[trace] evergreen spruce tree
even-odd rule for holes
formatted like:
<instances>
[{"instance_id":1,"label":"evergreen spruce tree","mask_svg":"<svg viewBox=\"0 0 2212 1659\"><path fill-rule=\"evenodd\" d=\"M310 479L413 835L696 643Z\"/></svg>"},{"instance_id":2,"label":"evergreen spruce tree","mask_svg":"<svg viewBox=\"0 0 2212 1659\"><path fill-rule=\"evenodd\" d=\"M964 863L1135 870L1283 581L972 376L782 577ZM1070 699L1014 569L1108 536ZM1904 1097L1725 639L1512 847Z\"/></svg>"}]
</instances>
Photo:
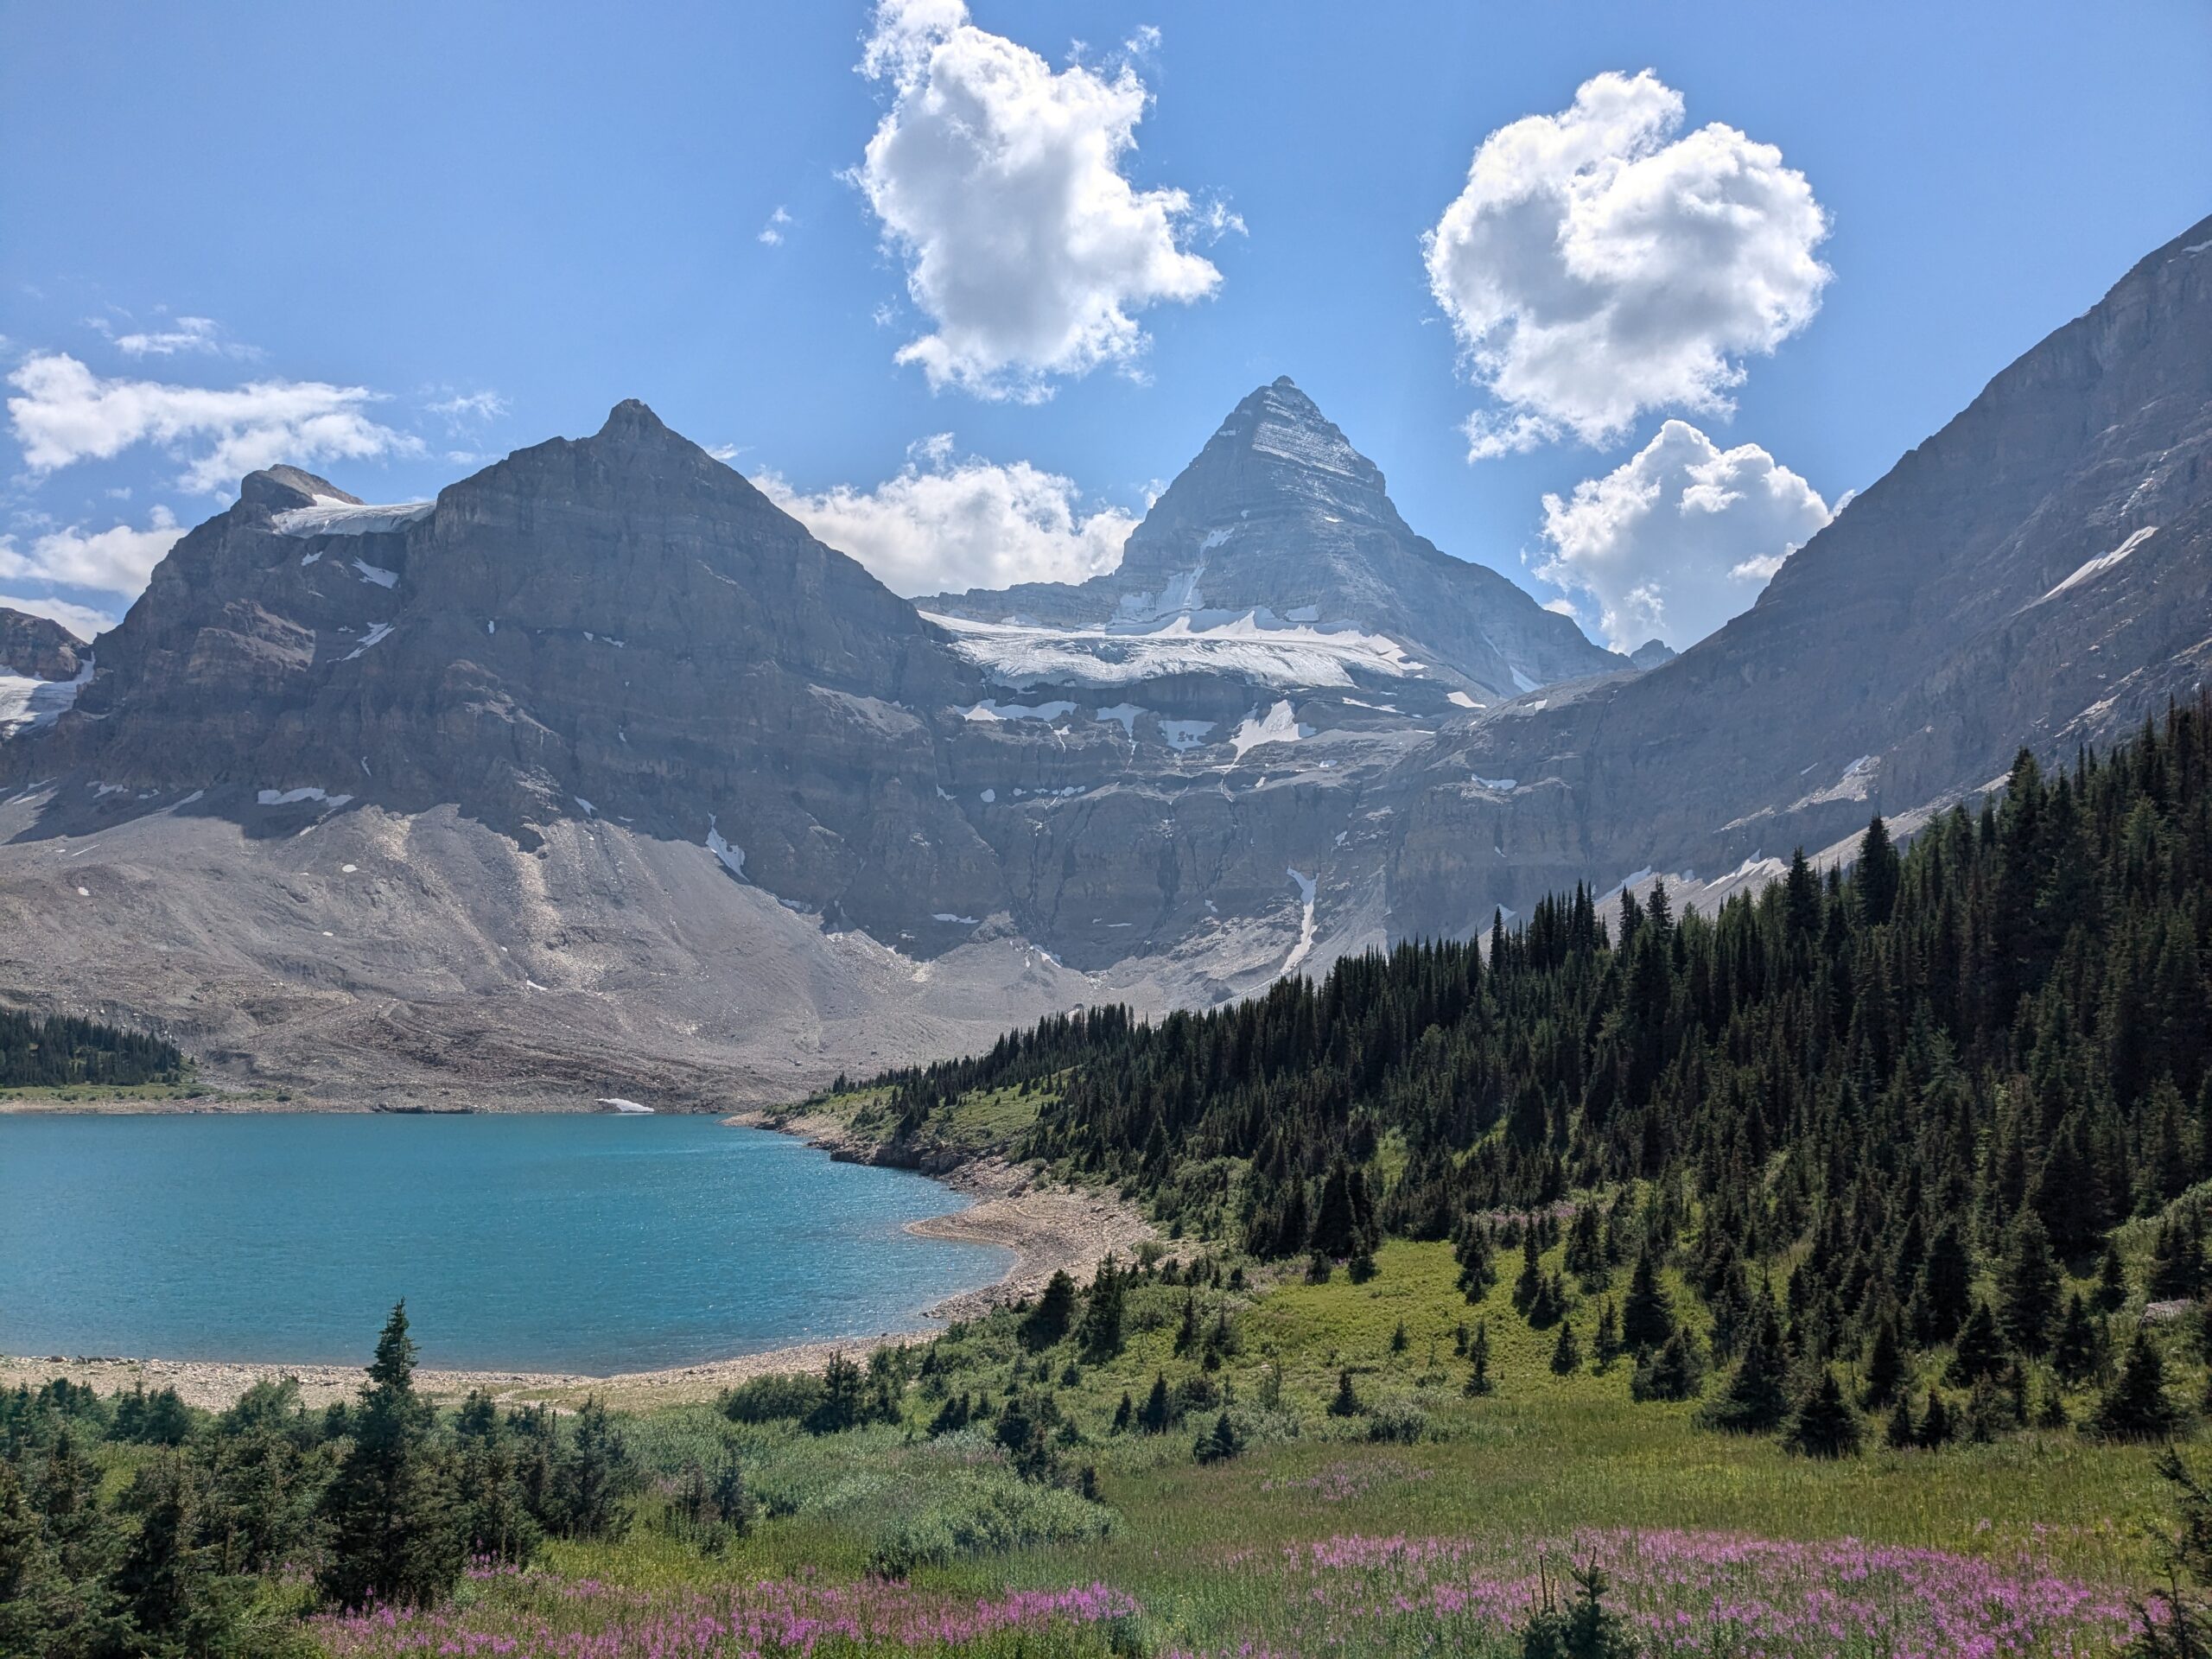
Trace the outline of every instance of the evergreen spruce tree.
<instances>
[{"instance_id":1,"label":"evergreen spruce tree","mask_svg":"<svg viewBox=\"0 0 2212 1659\"><path fill-rule=\"evenodd\" d=\"M1469 1349L1470 1371L1464 1391L1472 1397L1485 1396L1493 1392L1495 1385L1489 1373L1489 1342L1486 1320L1478 1320Z\"/></svg>"},{"instance_id":2,"label":"evergreen spruce tree","mask_svg":"<svg viewBox=\"0 0 2212 1659\"><path fill-rule=\"evenodd\" d=\"M137 1516L138 1525L116 1570L115 1585L125 1617L146 1651L195 1654L219 1650L227 1642L248 1589L245 1582L217 1576L213 1550L199 1541L199 1507L194 1471L185 1459L170 1452L140 1468L121 1502L123 1510Z\"/></svg>"},{"instance_id":3,"label":"evergreen spruce tree","mask_svg":"<svg viewBox=\"0 0 2212 1659\"><path fill-rule=\"evenodd\" d=\"M542 1530L528 1507L518 1479L516 1452L492 1395L481 1389L472 1391L455 1416L454 1428L460 1451L454 1492L470 1557L516 1564L528 1560L538 1544Z\"/></svg>"},{"instance_id":4,"label":"evergreen spruce tree","mask_svg":"<svg viewBox=\"0 0 2212 1659\"><path fill-rule=\"evenodd\" d=\"M1699 1356L1686 1332L1677 1326L1662 1346L1639 1363L1630 1380L1631 1398L1638 1402L1687 1400L1696 1395L1701 1379L1701 1366Z\"/></svg>"},{"instance_id":5,"label":"evergreen spruce tree","mask_svg":"<svg viewBox=\"0 0 2212 1659\"><path fill-rule=\"evenodd\" d=\"M1927 1405L1916 1436L1918 1444L1924 1449L1939 1449L1954 1437L1955 1431L1951 1413L1941 1392L1930 1388Z\"/></svg>"},{"instance_id":6,"label":"evergreen spruce tree","mask_svg":"<svg viewBox=\"0 0 2212 1659\"><path fill-rule=\"evenodd\" d=\"M802 1421L802 1425L810 1433L823 1435L841 1433L859 1426L863 1420L867 1393L865 1376L860 1366L840 1351L833 1353L824 1370L819 1398Z\"/></svg>"},{"instance_id":7,"label":"evergreen spruce tree","mask_svg":"<svg viewBox=\"0 0 2212 1659\"><path fill-rule=\"evenodd\" d=\"M1157 1372L1146 1402L1138 1413L1137 1421L1140 1430L1147 1434L1163 1433L1172 1426L1173 1419L1173 1401L1163 1374Z\"/></svg>"},{"instance_id":8,"label":"evergreen spruce tree","mask_svg":"<svg viewBox=\"0 0 2212 1659\"><path fill-rule=\"evenodd\" d=\"M448 1469L431 1443L434 1409L413 1390L416 1356L403 1303L396 1306L384 1329L351 1418L353 1442L326 1491L321 1507L328 1529L328 1555L318 1581L323 1595L343 1609L359 1610L377 1603L413 1607L430 1605L452 1592L464 1565L465 1538L455 1510Z\"/></svg>"},{"instance_id":9,"label":"evergreen spruce tree","mask_svg":"<svg viewBox=\"0 0 2212 1659\"><path fill-rule=\"evenodd\" d=\"M2069 1294L2056 1332L2051 1352L2051 1363L2059 1378L2069 1386L2079 1387L2100 1374L2105 1357L2105 1342L2101 1328L2092 1317L2080 1292Z\"/></svg>"},{"instance_id":10,"label":"evergreen spruce tree","mask_svg":"<svg viewBox=\"0 0 2212 1659\"><path fill-rule=\"evenodd\" d=\"M1555 1375L1564 1376L1570 1375L1580 1370L1582 1361L1581 1349L1575 1334L1572 1319L1563 1319L1560 1324L1558 1336L1550 1360L1550 1368Z\"/></svg>"},{"instance_id":11,"label":"evergreen spruce tree","mask_svg":"<svg viewBox=\"0 0 2212 1659\"><path fill-rule=\"evenodd\" d=\"M1193 1448L1195 1459L1203 1464L1232 1460L1243 1452L1244 1444L1243 1438L1235 1427L1228 1410L1220 1413L1211 1427L1198 1438Z\"/></svg>"},{"instance_id":12,"label":"evergreen spruce tree","mask_svg":"<svg viewBox=\"0 0 2212 1659\"><path fill-rule=\"evenodd\" d=\"M564 1452L556 1463L555 1486L561 1532L569 1536L595 1539L619 1537L626 1529L627 1515L620 1503L639 1484L639 1469L623 1435L598 1397L590 1395L578 1412ZM842 1363L853 1384L849 1389L832 1389L825 1394L824 1407L846 1418L844 1427L861 1421L858 1403L831 1406L832 1400L856 1402L863 1397L858 1367L833 1355L833 1370Z\"/></svg>"},{"instance_id":13,"label":"evergreen spruce tree","mask_svg":"<svg viewBox=\"0 0 2212 1659\"><path fill-rule=\"evenodd\" d=\"M1915 1295L1919 1325L1916 1334L1923 1343L1939 1344L1948 1341L1958 1332L1971 1311L1973 1269L1962 1232L1955 1218L1945 1221L1930 1246Z\"/></svg>"},{"instance_id":14,"label":"evergreen spruce tree","mask_svg":"<svg viewBox=\"0 0 2212 1659\"><path fill-rule=\"evenodd\" d=\"M1511 1293L1512 1303L1516 1312L1527 1317L1545 1288L1546 1282L1541 1266L1539 1234L1532 1223L1522 1230L1522 1266Z\"/></svg>"},{"instance_id":15,"label":"evergreen spruce tree","mask_svg":"<svg viewBox=\"0 0 2212 1659\"><path fill-rule=\"evenodd\" d=\"M1602 1374L1609 1370L1624 1351L1620 1335L1618 1316L1612 1299L1609 1296L1601 1306L1593 1344L1594 1369Z\"/></svg>"},{"instance_id":16,"label":"evergreen spruce tree","mask_svg":"<svg viewBox=\"0 0 2212 1659\"><path fill-rule=\"evenodd\" d=\"M2011 1229L1999 1274L2002 1333L2017 1353L2040 1357L2048 1349L2059 1308L2062 1278L2042 1220L2032 1210L2024 1210Z\"/></svg>"},{"instance_id":17,"label":"evergreen spruce tree","mask_svg":"<svg viewBox=\"0 0 2212 1659\"><path fill-rule=\"evenodd\" d=\"M1946 1371L1946 1379L1955 1386L1970 1387L1976 1382L1996 1376L2004 1367L2005 1350L1994 1318L1986 1303L1977 1302L1959 1334L1952 1359Z\"/></svg>"},{"instance_id":18,"label":"evergreen spruce tree","mask_svg":"<svg viewBox=\"0 0 2212 1659\"><path fill-rule=\"evenodd\" d=\"M1348 1417L1359 1414L1365 1409L1354 1387L1349 1368L1340 1370L1337 1389L1327 1408L1330 1416Z\"/></svg>"},{"instance_id":19,"label":"evergreen spruce tree","mask_svg":"<svg viewBox=\"0 0 2212 1659\"><path fill-rule=\"evenodd\" d=\"M2102 1399L2089 1425L2096 1433L2111 1440L2145 1440L2170 1437L2179 1426L2182 1415L2167 1395L2163 1356L2146 1330L2139 1325L2118 1376Z\"/></svg>"},{"instance_id":20,"label":"evergreen spruce tree","mask_svg":"<svg viewBox=\"0 0 2212 1659\"><path fill-rule=\"evenodd\" d=\"M2148 1274L2148 1290L2152 1300L2176 1300L2193 1298L2204 1288L2205 1265L2201 1216L2187 1209L2171 1211L2162 1223L2156 1237Z\"/></svg>"},{"instance_id":21,"label":"evergreen spruce tree","mask_svg":"<svg viewBox=\"0 0 2212 1659\"><path fill-rule=\"evenodd\" d=\"M1548 1578L1544 1582L1541 1604L1534 1609L1518 1633L1522 1659L1636 1659L1642 1649L1627 1619L1603 1605L1608 1580L1594 1560L1570 1571L1578 1590L1566 1607L1556 1605Z\"/></svg>"},{"instance_id":22,"label":"evergreen spruce tree","mask_svg":"<svg viewBox=\"0 0 2212 1659\"><path fill-rule=\"evenodd\" d=\"M2116 1243L2108 1239L2101 1260L2097 1284L2093 1298L2093 1306L2098 1313L2109 1316L2119 1312L2126 1306L2128 1292L2126 1274Z\"/></svg>"},{"instance_id":23,"label":"evergreen spruce tree","mask_svg":"<svg viewBox=\"0 0 2212 1659\"><path fill-rule=\"evenodd\" d=\"M1767 1433L1781 1426L1791 1411L1787 1383L1788 1359L1784 1351L1779 1322L1771 1303L1762 1299L1760 1310L1741 1357L1723 1392L1701 1410L1701 1420L1710 1426L1730 1433Z\"/></svg>"},{"instance_id":24,"label":"evergreen spruce tree","mask_svg":"<svg viewBox=\"0 0 2212 1659\"><path fill-rule=\"evenodd\" d=\"M1096 1364L1112 1359L1121 1352L1125 1342L1124 1326L1126 1296L1124 1276L1110 1254L1098 1264L1087 1299L1078 1337L1085 1363Z\"/></svg>"},{"instance_id":25,"label":"evergreen spruce tree","mask_svg":"<svg viewBox=\"0 0 2212 1659\"><path fill-rule=\"evenodd\" d=\"M1916 1431L1909 1400L1901 1392L1897 1397L1885 1425L1885 1443L1893 1450L1909 1449L1916 1444Z\"/></svg>"},{"instance_id":26,"label":"evergreen spruce tree","mask_svg":"<svg viewBox=\"0 0 2212 1659\"><path fill-rule=\"evenodd\" d=\"M1908 1373L1901 1335L1894 1313L1885 1310L1877 1323L1867 1360L1862 1402L1870 1411L1885 1406L1898 1396Z\"/></svg>"},{"instance_id":27,"label":"evergreen spruce tree","mask_svg":"<svg viewBox=\"0 0 2212 1659\"><path fill-rule=\"evenodd\" d=\"M1454 1254L1459 1270L1457 1283L1468 1302L1479 1303L1496 1282L1496 1272L1487 1230L1470 1219L1463 1223L1455 1240Z\"/></svg>"},{"instance_id":28,"label":"evergreen spruce tree","mask_svg":"<svg viewBox=\"0 0 2212 1659\"><path fill-rule=\"evenodd\" d=\"M1861 1442L1861 1425L1832 1370L1823 1367L1820 1380L1797 1407L1787 1440L1790 1447L1813 1458L1833 1459L1858 1455Z\"/></svg>"},{"instance_id":29,"label":"evergreen spruce tree","mask_svg":"<svg viewBox=\"0 0 2212 1659\"><path fill-rule=\"evenodd\" d=\"M1073 1325L1076 1313L1077 1291L1073 1281L1065 1270L1055 1270L1035 1305L1020 1322L1019 1337L1024 1346L1033 1352L1046 1351L1065 1339Z\"/></svg>"},{"instance_id":30,"label":"evergreen spruce tree","mask_svg":"<svg viewBox=\"0 0 2212 1659\"><path fill-rule=\"evenodd\" d=\"M1664 1345L1676 1334L1670 1299L1660 1281L1657 1260L1648 1243L1638 1256L1621 1313L1622 1338L1629 1350L1640 1355Z\"/></svg>"}]
</instances>

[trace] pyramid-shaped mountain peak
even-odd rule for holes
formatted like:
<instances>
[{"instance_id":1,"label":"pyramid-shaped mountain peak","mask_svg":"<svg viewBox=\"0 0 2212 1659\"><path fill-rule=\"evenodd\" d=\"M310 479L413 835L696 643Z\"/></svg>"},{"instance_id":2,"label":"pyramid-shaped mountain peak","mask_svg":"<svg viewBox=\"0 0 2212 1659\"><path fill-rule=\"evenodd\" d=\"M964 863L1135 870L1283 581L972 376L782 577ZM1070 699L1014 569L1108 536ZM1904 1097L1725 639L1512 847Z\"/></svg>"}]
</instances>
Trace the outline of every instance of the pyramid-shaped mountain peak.
<instances>
[{"instance_id":1,"label":"pyramid-shaped mountain peak","mask_svg":"<svg viewBox=\"0 0 2212 1659\"><path fill-rule=\"evenodd\" d=\"M623 399L613 407L597 435L601 438L626 436L648 438L680 439L680 435L677 434L641 399L632 397Z\"/></svg>"}]
</instances>

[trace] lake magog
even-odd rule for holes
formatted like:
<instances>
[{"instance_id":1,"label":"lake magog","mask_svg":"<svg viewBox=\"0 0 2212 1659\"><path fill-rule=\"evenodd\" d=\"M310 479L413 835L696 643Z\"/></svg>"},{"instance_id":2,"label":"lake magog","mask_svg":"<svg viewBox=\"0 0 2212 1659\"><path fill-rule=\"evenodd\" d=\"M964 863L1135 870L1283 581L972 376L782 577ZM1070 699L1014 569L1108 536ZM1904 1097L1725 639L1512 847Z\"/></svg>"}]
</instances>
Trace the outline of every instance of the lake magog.
<instances>
[{"instance_id":1,"label":"lake magog","mask_svg":"<svg viewBox=\"0 0 2212 1659\"><path fill-rule=\"evenodd\" d=\"M913 1236L905 1223L963 1207L960 1196L912 1173L842 1163L791 1137L680 1116L244 1115L0 1116L0 1351L314 1363L365 1362L389 1306L404 1296L427 1365L610 1372L683 1364L802 1341L912 1328L925 1308L952 1293L995 1281L1012 1259L1000 1248Z\"/></svg>"}]
</instances>

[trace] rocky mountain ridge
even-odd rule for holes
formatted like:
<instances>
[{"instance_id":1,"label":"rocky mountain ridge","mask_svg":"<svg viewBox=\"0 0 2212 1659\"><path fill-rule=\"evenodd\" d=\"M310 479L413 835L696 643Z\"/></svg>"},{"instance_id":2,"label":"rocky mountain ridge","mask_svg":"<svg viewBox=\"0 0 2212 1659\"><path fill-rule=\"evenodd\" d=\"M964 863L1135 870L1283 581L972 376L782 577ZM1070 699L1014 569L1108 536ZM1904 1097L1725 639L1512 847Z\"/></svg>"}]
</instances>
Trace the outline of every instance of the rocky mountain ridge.
<instances>
[{"instance_id":1,"label":"rocky mountain ridge","mask_svg":"<svg viewBox=\"0 0 2212 1659\"><path fill-rule=\"evenodd\" d=\"M1473 930L1560 886L1686 878L1701 903L1770 875L1793 846L1842 842L1876 810L1904 821L2001 775L2017 745L2103 741L2201 684L2211 646L2212 263L2209 221L2139 264L2096 308L2035 348L1789 561L1753 610L1677 658L1604 653L1498 575L1445 556L1403 525L1375 467L1286 379L1247 397L1154 505L1110 577L907 603L634 402L594 435L526 448L423 502L374 505L290 467L253 474L235 505L182 538L131 612L0 746L0 986L163 1027L231 1073L378 1101L534 1102L592 1090L699 1104L778 1099L839 1071L973 1046L1038 1014L1109 998L1150 1010L1216 1001L1392 938Z\"/></svg>"}]
</instances>

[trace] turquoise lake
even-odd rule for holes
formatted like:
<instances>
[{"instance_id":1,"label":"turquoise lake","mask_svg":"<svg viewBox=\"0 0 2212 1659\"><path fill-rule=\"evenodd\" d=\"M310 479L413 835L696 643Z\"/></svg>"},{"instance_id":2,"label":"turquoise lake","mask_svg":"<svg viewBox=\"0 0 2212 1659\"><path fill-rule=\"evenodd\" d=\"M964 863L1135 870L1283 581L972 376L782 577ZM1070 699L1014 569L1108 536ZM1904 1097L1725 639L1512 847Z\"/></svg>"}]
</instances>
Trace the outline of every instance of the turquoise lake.
<instances>
[{"instance_id":1,"label":"turquoise lake","mask_svg":"<svg viewBox=\"0 0 2212 1659\"><path fill-rule=\"evenodd\" d=\"M800 1342L914 1328L925 1309L950 1294L995 1281L1012 1258L997 1247L915 1237L904 1224L965 1207L962 1197L909 1173L842 1163L790 1136L723 1126L711 1117L632 1116L0 1116L0 1352L364 1363L391 1305L404 1297L425 1365L608 1372L673 1366Z\"/></svg>"}]
</instances>

